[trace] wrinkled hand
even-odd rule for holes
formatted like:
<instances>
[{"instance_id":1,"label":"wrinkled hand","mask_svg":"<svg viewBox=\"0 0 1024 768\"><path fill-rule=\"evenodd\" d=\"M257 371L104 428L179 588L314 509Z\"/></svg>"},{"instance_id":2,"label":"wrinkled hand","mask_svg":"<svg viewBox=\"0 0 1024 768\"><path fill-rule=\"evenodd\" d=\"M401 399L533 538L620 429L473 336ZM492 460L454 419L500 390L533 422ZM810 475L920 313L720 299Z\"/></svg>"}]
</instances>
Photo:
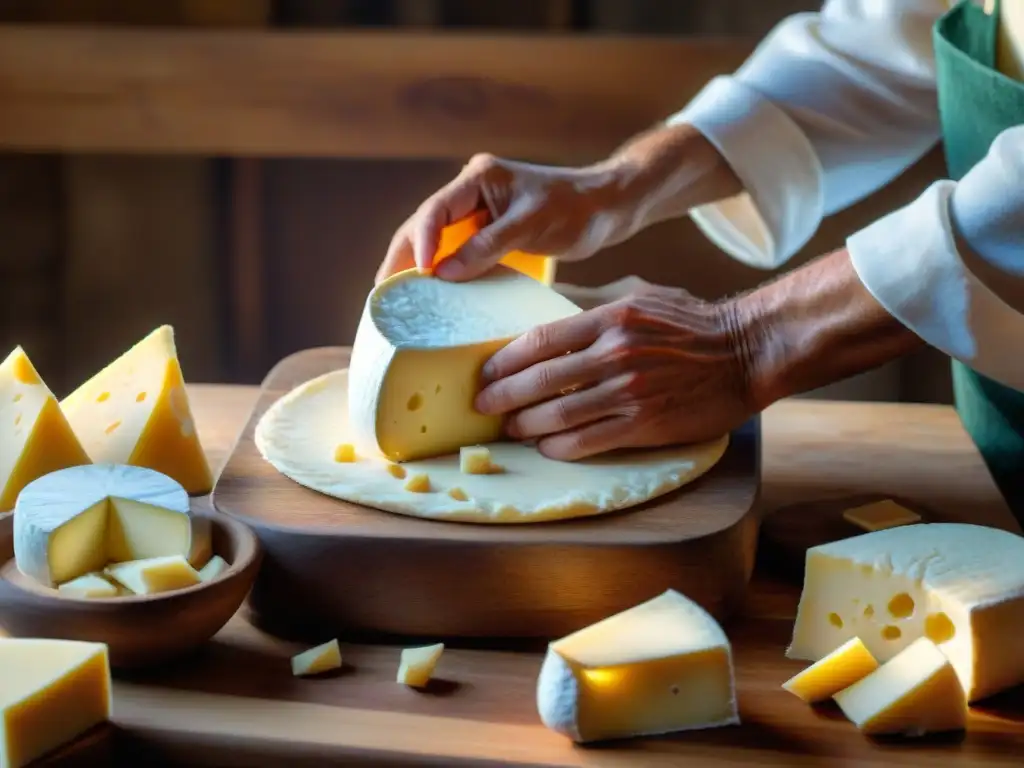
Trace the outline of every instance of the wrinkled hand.
<instances>
[{"instance_id":1,"label":"wrinkled hand","mask_svg":"<svg viewBox=\"0 0 1024 768\"><path fill-rule=\"evenodd\" d=\"M486 414L507 414L506 430L512 439L538 439L538 449L551 459L574 460L620 448L654 447L714 439L743 423L754 412L747 390L747 375L742 346L734 332L728 303L706 303L679 289L648 285L627 297L536 328L515 340L494 355L483 369L488 383L477 397L476 408Z\"/></svg>"}]
</instances>

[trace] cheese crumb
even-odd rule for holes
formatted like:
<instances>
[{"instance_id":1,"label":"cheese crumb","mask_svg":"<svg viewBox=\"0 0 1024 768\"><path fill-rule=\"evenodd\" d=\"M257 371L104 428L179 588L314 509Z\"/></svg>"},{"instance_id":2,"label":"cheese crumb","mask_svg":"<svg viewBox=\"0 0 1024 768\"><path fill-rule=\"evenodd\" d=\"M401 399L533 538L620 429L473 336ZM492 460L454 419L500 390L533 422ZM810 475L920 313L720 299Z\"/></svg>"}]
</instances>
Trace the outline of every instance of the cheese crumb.
<instances>
[{"instance_id":1,"label":"cheese crumb","mask_svg":"<svg viewBox=\"0 0 1024 768\"><path fill-rule=\"evenodd\" d=\"M410 648L402 650L399 669L397 675L397 682L414 687L426 687L434 673L437 664L444 650L444 643L422 647Z\"/></svg>"},{"instance_id":2,"label":"cheese crumb","mask_svg":"<svg viewBox=\"0 0 1024 768\"><path fill-rule=\"evenodd\" d=\"M449 490L448 495L452 498L458 501L468 501L468 497L466 493L460 488L456 487Z\"/></svg>"},{"instance_id":3,"label":"cheese crumb","mask_svg":"<svg viewBox=\"0 0 1024 768\"><path fill-rule=\"evenodd\" d=\"M394 477L398 479L404 479L406 476L406 470L401 466L397 464L388 464L386 468L388 473Z\"/></svg>"},{"instance_id":4,"label":"cheese crumb","mask_svg":"<svg viewBox=\"0 0 1024 768\"><path fill-rule=\"evenodd\" d=\"M430 480L428 475L424 473L420 473L411 476L404 485L405 490L412 492L423 493L429 492L431 488Z\"/></svg>"},{"instance_id":5,"label":"cheese crumb","mask_svg":"<svg viewBox=\"0 0 1024 768\"><path fill-rule=\"evenodd\" d=\"M340 463L349 463L354 462L356 458L354 446L349 443L342 443L335 448L334 455L334 461Z\"/></svg>"},{"instance_id":6,"label":"cheese crumb","mask_svg":"<svg viewBox=\"0 0 1024 768\"><path fill-rule=\"evenodd\" d=\"M485 474L489 473L491 465L491 457L490 450L484 446L465 446L460 449L460 471L465 474Z\"/></svg>"}]
</instances>

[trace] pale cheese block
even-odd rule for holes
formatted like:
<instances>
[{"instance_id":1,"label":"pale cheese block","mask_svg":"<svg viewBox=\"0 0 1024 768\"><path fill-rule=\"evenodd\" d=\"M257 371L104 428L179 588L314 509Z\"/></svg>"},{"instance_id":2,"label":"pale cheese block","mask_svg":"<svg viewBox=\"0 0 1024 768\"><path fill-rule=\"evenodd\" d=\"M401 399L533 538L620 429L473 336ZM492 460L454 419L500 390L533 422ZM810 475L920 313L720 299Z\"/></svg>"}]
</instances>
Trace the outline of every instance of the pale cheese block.
<instances>
[{"instance_id":1,"label":"pale cheese block","mask_svg":"<svg viewBox=\"0 0 1024 768\"><path fill-rule=\"evenodd\" d=\"M494 472L495 466L492 462L490 450L485 446L467 446L460 449L460 471L466 474L488 474Z\"/></svg>"},{"instance_id":2,"label":"pale cheese block","mask_svg":"<svg viewBox=\"0 0 1024 768\"><path fill-rule=\"evenodd\" d=\"M337 639L333 639L327 642L307 650L292 657L291 662L293 676L303 676L320 674L327 671L342 667L342 657Z\"/></svg>"},{"instance_id":3,"label":"pale cheese block","mask_svg":"<svg viewBox=\"0 0 1024 768\"><path fill-rule=\"evenodd\" d=\"M191 520L191 542L190 553L188 558L191 565L197 569L203 568L213 558L212 539L212 523L210 518L200 515L192 515Z\"/></svg>"},{"instance_id":4,"label":"pale cheese block","mask_svg":"<svg viewBox=\"0 0 1024 768\"><path fill-rule=\"evenodd\" d=\"M889 660L920 637L927 637L937 643L954 667L971 702L1024 682L1024 655L1018 651L1024 618L1024 538L1006 531L968 524L937 523L902 526L856 536L808 549L803 587L788 657L816 661L853 637L859 637L880 663Z\"/></svg>"},{"instance_id":5,"label":"pale cheese block","mask_svg":"<svg viewBox=\"0 0 1024 768\"><path fill-rule=\"evenodd\" d=\"M731 647L723 630L705 610L675 590L669 590L659 596L549 644L537 683L537 705L541 720L549 728L579 743L653 735L739 724Z\"/></svg>"},{"instance_id":6,"label":"pale cheese block","mask_svg":"<svg viewBox=\"0 0 1024 768\"><path fill-rule=\"evenodd\" d=\"M421 688L427 686L435 671L445 647L443 643L433 645L403 649L400 658L400 663L396 678L398 682L408 686Z\"/></svg>"},{"instance_id":7,"label":"pale cheese block","mask_svg":"<svg viewBox=\"0 0 1024 768\"><path fill-rule=\"evenodd\" d=\"M931 640L921 637L872 673L835 695L834 700L846 716L864 733L870 735L891 735L920 736L930 733L965 729L968 707L964 691L955 671L947 658Z\"/></svg>"},{"instance_id":8,"label":"pale cheese block","mask_svg":"<svg viewBox=\"0 0 1024 768\"><path fill-rule=\"evenodd\" d=\"M884 500L848 509L843 512L844 519L866 531L870 532L898 526L921 522L921 516L891 500Z\"/></svg>"},{"instance_id":9,"label":"pale cheese block","mask_svg":"<svg viewBox=\"0 0 1024 768\"><path fill-rule=\"evenodd\" d=\"M855 637L843 644L831 653L786 681L781 687L808 703L816 703L830 699L833 695L868 675L878 668L879 664L861 640Z\"/></svg>"},{"instance_id":10,"label":"pale cheese block","mask_svg":"<svg viewBox=\"0 0 1024 768\"><path fill-rule=\"evenodd\" d=\"M62 595L83 598L104 598L117 597L121 592L118 586L110 581L100 572L86 574L59 585L58 590Z\"/></svg>"},{"instance_id":11,"label":"pale cheese block","mask_svg":"<svg viewBox=\"0 0 1024 768\"><path fill-rule=\"evenodd\" d=\"M219 555L215 555L198 571L199 579L203 582L208 582L217 578L221 575L229 568L229 564Z\"/></svg>"},{"instance_id":12,"label":"pale cheese block","mask_svg":"<svg viewBox=\"0 0 1024 768\"><path fill-rule=\"evenodd\" d=\"M349 370L327 373L297 387L274 403L256 424L255 443L262 457L287 477L304 486L333 497L398 514L449 521L502 524L532 523L601 514L641 504L693 481L711 469L725 453L729 435L703 444L623 452L571 462L558 461L543 457L531 444L498 442L487 445L492 461L502 467L501 473L463 474L458 453L396 465L385 459L362 456L352 463L337 463L332 457L337 442L349 440L352 432L345 403L348 396ZM426 474L431 489L427 492L415 492L404 488L409 479Z\"/></svg>"},{"instance_id":13,"label":"pale cheese block","mask_svg":"<svg viewBox=\"0 0 1024 768\"><path fill-rule=\"evenodd\" d=\"M135 595L150 595L189 587L201 583L200 575L182 554L117 563L107 566L104 570L105 574L122 585Z\"/></svg>"},{"instance_id":14,"label":"pale cheese block","mask_svg":"<svg viewBox=\"0 0 1024 768\"><path fill-rule=\"evenodd\" d=\"M579 313L581 309L541 282L500 264L474 281L458 283L445 281L417 269L403 271L379 283L368 296L355 338L349 368L351 372L348 405L351 440L358 454L404 462L457 452L462 446L492 442L501 436L502 416L480 414L472 404L481 387L481 371L485 362L499 349L531 328ZM347 434L334 442L350 440Z\"/></svg>"},{"instance_id":15,"label":"pale cheese block","mask_svg":"<svg viewBox=\"0 0 1024 768\"><path fill-rule=\"evenodd\" d=\"M167 325L158 328L100 371L61 402L61 407L90 457L97 463L127 464L152 468L175 479L192 495L209 493L213 484L212 474L197 434L171 328Z\"/></svg>"},{"instance_id":16,"label":"pale cheese block","mask_svg":"<svg viewBox=\"0 0 1024 768\"><path fill-rule=\"evenodd\" d=\"M39 478L28 485L19 496L14 515L14 550L17 567L21 572L47 586L63 583L88 573L101 570L109 563L178 554L187 556L191 550L192 529L188 495L179 483L153 470L125 465L96 464L71 467Z\"/></svg>"},{"instance_id":17,"label":"pale cheese block","mask_svg":"<svg viewBox=\"0 0 1024 768\"><path fill-rule=\"evenodd\" d=\"M39 477L66 467L90 463L90 458L73 432L55 397L41 378L23 349L17 346L0 365L0 513L14 508L18 495L25 486Z\"/></svg>"},{"instance_id":18,"label":"pale cheese block","mask_svg":"<svg viewBox=\"0 0 1024 768\"><path fill-rule=\"evenodd\" d=\"M0 639L0 768L21 768L73 740L93 727L108 720L112 710L110 670L106 644L49 639Z\"/></svg>"}]
</instances>

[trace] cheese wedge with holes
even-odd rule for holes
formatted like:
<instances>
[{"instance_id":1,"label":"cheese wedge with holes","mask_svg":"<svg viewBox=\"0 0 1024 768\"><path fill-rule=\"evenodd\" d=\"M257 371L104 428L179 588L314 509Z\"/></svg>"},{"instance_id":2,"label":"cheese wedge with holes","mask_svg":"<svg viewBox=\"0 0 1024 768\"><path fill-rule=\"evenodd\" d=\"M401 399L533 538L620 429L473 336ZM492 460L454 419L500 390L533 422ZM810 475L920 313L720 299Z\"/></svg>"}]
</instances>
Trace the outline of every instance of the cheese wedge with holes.
<instances>
[{"instance_id":1,"label":"cheese wedge with holes","mask_svg":"<svg viewBox=\"0 0 1024 768\"><path fill-rule=\"evenodd\" d=\"M333 639L327 642L307 650L292 657L291 662L293 676L302 676L319 674L342 666L342 657L337 639Z\"/></svg>"},{"instance_id":2,"label":"cheese wedge with holes","mask_svg":"<svg viewBox=\"0 0 1024 768\"><path fill-rule=\"evenodd\" d=\"M83 575L59 585L58 590L61 594L73 597L86 598L108 598L117 596L122 593L118 586L109 580L102 574L97 572Z\"/></svg>"},{"instance_id":3,"label":"cheese wedge with holes","mask_svg":"<svg viewBox=\"0 0 1024 768\"><path fill-rule=\"evenodd\" d=\"M480 388L482 366L498 349L535 326L573 315L582 310L552 289L512 269L499 265L480 278L464 283L447 282L415 269L399 273L378 284L368 296L357 331L350 360L348 414L356 453L402 462L457 452L462 446L491 442L500 438L502 418L478 413L472 404Z\"/></svg>"},{"instance_id":4,"label":"cheese wedge with holes","mask_svg":"<svg viewBox=\"0 0 1024 768\"><path fill-rule=\"evenodd\" d=\"M397 674L397 682L413 687L425 687L432 677L445 647L443 643L428 646L408 648L401 651L400 664Z\"/></svg>"},{"instance_id":5,"label":"cheese wedge with holes","mask_svg":"<svg viewBox=\"0 0 1024 768\"><path fill-rule=\"evenodd\" d=\"M852 638L828 655L783 683L782 687L808 703L815 703L827 700L840 691L858 681L878 668L878 663L859 638Z\"/></svg>"},{"instance_id":6,"label":"cheese wedge with holes","mask_svg":"<svg viewBox=\"0 0 1024 768\"><path fill-rule=\"evenodd\" d=\"M212 474L199 440L194 423L171 327L162 325L87 381L61 402L61 407L89 456L97 463L127 464L155 469L175 479L192 495L209 493L213 484Z\"/></svg>"},{"instance_id":7,"label":"cheese wedge with holes","mask_svg":"<svg viewBox=\"0 0 1024 768\"><path fill-rule=\"evenodd\" d=\"M18 494L28 483L48 473L71 466L91 463L89 457L72 430L57 401L36 370L22 348L17 346L0 365L0 512L10 511L14 507Z\"/></svg>"},{"instance_id":8,"label":"cheese wedge with holes","mask_svg":"<svg viewBox=\"0 0 1024 768\"><path fill-rule=\"evenodd\" d=\"M112 710L110 670L106 645L53 639L0 639L0 768L23 768L48 753L70 742L93 727L108 720Z\"/></svg>"},{"instance_id":9,"label":"cheese wedge with holes","mask_svg":"<svg viewBox=\"0 0 1024 768\"><path fill-rule=\"evenodd\" d=\"M965 694L956 672L947 658L932 641L923 637L916 640L875 671L834 696L835 701L846 716L864 733L870 735L891 735L920 736L930 733L965 729L968 709Z\"/></svg>"},{"instance_id":10,"label":"cheese wedge with holes","mask_svg":"<svg viewBox=\"0 0 1024 768\"><path fill-rule=\"evenodd\" d=\"M191 550L192 529L188 496L183 487L170 478L151 469L122 465L95 464L72 467L41 477L26 486L18 498L14 518L14 552L17 566L22 573L48 586L66 582L91 572L100 571L109 563L169 555L187 556Z\"/></svg>"},{"instance_id":11,"label":"cheese wedge with holes","mask_svg":"<svg viewBox=\"0 0 1024 768\"><path fill-rule=\"evenodd\" d=\"M705 610L678 592L670 590L653 599L615 615L550 644L537 683L537 706L543 724L579 743L633 737L739 724L730 644L720 626Z\"/></svg>"},{"instance_id":12,"label":"cheese wedge with holes","mask_svg":"<svg viewBox=\"0 0 1024 768\"><path fill-rule=\"evenodd\" d=\"M181 554L116 563L108 566L103 570L107 576L122 585L135 595L150 595L189 587L201 583L200 575Z\"/></svg>"},{"instance_id":13,"label":"cheese wedge with holes","mask_svg":"<svg viewBox=\"0 0 1024 768\"><path fill-rule=\"evenodd\" d=\"M1024 682L1024 655L1018 651L1024 618L1024 537L1001 530L969 524L935 523L902 526L860 535L812 548L807 552L804 582L787 657L817 661L851 638L859 637L877 661L886 662L922 636L934 641L950 660L970 701L976 701Z\"/></svg>"}]
</instances>

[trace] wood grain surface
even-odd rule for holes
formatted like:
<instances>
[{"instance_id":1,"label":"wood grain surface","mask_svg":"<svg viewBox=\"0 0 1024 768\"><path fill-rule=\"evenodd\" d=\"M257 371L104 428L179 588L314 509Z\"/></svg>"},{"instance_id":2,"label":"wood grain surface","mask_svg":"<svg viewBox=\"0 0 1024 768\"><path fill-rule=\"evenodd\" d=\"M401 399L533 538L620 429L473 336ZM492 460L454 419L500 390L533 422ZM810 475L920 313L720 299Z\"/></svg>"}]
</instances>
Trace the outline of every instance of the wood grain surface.
<instances>
[{"instance_id":1,"label":"wood grain surface","mask_svg":"<svg viewBox=\"0 0 1024 768\"><path fill-rule=\"evenodd\" d=\"M865 739L831 707L809 708L778 687L802 665L783 658L799 593L799 582L757 567L742 615L726 625L736 656L741 726L587 749L576 748L538 723L533 696L539 653L447 649L437 670L445 682L422 694L395 684L399 648L341 643L346 667L322 680L291 677L288 655L305 648L261 634L237 615L194 660L115 682L115 723L47 761L46 766L87 765L290 766L583 766L605 768L685 765L860 768L938 764L959 767L1019 766L1024 747L1024 695L1016 690L974 709L966 736L908 743ZM969 522L980 513L1003 528L1016 526L953 411L948 408L789 400L773 406L763 415L763 501L768 509L825 498L884 493L928 503L931 513ZM257 388L203 385L190 388L194 415L212 466L220 469L258 398ZM112 747L117 758L112 762L87 762Z\"/></svg>"}]
</instances>

